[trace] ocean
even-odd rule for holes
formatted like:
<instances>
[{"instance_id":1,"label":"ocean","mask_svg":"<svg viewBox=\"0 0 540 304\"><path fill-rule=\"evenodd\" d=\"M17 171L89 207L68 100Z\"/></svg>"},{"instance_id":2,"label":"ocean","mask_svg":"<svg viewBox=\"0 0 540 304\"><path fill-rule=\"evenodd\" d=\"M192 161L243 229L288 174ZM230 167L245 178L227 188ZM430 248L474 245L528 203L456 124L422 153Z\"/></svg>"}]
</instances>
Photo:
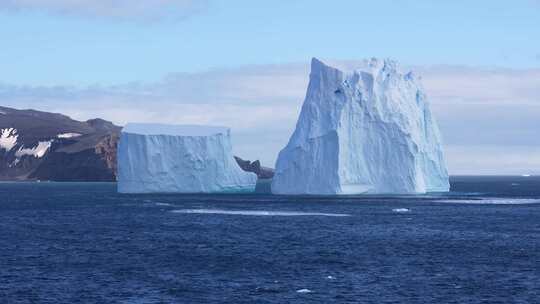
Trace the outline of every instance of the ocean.
<instances>
[{"instance_id":1,"label":"ocean","mask_svg":"<svg viewBox=\"0 0 540 304\"><path fill-rule=\"evenodd\" d=\"M452 193L415 196L288 197L263 194L223 195L117 195L115 183L0 183L0 303L495 303L540 303L540 177L452 177Z\"/></svg>"}]
</instances>

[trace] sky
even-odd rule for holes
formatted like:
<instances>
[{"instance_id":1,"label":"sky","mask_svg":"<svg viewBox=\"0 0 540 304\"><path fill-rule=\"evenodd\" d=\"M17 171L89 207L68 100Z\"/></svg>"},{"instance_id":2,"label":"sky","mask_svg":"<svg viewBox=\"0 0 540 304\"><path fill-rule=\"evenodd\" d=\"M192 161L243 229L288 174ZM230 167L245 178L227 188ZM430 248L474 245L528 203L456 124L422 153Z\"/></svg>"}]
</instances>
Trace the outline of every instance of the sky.
<instances>
[{"instance_id":1,"label":"sky","mask_svg":"<svg viewBox=\"0 0 540 304\"><path fill-rule=\"evenodd\" d=\"M2 0L0 4L0 105L60 112L81 120L100 116L121 125L127 122L187 123L225 125L232 127L235 153L246 158L262 160L263 164L273 166L277 154L291 135L305 94L309 73L309 62L312 57L330 61L352 62L372 57L391 58L420 75L442 132L450 174L540 174L540 1L531 0L497 1L425 1L419 0L345 1L290 0L286 1L162 0Z\"/></svg>"}]
</instances>

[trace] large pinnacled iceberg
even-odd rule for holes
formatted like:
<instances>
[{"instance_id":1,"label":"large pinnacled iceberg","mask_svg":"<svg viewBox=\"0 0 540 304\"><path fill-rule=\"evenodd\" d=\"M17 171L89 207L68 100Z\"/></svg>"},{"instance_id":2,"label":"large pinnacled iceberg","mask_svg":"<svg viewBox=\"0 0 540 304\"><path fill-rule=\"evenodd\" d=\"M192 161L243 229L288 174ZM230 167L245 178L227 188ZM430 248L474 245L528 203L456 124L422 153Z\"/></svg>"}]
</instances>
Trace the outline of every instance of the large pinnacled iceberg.
<instances>
[{"instance_id":1,"label":"large pinnacled iceberg","mask_svg":"<svg viewBox=\"0 0 540 304\"><path fill-rule=\"evenodd\" d=\"M308 90L295 131L286 147L279 153L271 191L276 194L347 194L370 193L417 193L449 191L449 182L438 127L431 113L426 97L418 80L411 72L404 74L400 72L395 62L389 60L381 61L376 59L368 60L358 69L345 73L313 58Z\"/></svg>"},{"instance_id":2,"label":"large pinnacled iceberg","mask_svg":"<svg viewBox=\"0 0 540 304\"><path fill-rule=\"evenodd\" d=\"M118 191L122 193L141 193L164 192L191 193L238 192L254 191L258 177L253 173L244 172L237 164L233 157L229 128L219 127L183 125L143 124L128 124L122 131L118 149Z\"/></svg>"}]
</instances>

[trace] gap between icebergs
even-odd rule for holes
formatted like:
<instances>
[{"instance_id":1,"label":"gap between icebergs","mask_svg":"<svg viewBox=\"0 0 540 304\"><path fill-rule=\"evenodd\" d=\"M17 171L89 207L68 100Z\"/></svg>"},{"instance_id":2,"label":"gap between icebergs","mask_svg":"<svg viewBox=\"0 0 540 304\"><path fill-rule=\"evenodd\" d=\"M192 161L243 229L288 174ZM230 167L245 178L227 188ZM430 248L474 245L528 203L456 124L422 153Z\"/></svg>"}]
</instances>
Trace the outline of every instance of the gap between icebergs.
<instances>
[{"instance_id":1,"label":"gap between icebergs","mask_svg":"<svg viewBox=\"0 0 540 304\"><path fill-rule=\"evenodd\" d=\"M349 214L327 213L298 212L292 211L276 211L254 210L234 210L212 209L180 209L171 211L175 213L192 214L212 214L233 215L256 216L316 216L339 217L346 217L351 215Z\"/></svg>"}]
</instances>

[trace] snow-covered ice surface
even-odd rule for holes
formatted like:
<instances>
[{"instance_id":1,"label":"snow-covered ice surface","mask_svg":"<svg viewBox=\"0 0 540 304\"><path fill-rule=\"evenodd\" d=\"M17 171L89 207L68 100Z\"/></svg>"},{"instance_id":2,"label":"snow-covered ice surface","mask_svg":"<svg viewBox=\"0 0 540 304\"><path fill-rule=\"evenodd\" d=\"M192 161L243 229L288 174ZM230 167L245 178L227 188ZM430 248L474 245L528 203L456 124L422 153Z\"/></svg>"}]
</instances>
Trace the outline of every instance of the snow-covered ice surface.
<instances>
[{"instance_id":1,"label":"snow-covered ice surface","mask_svg":"<svg viewBox=\"0 0 540 304\"><path fill-rule=\"evenodd\" d=\"M230 128L219 126L195 125L173 125L163 124L141 123L132 123L126 125L122 132L143 135L159 135L182 136L210 136L220 134L226 134L230 132Z\"/></svg>"},{"instance_id":2,"label":"snow-covered ice surface","mask_svg":"<svg viewBox=\"0 0 540 304\"><path fill-rule=\"evenodd\" d=\"M395 62L388 60L382 61L374 59L365 62L363 66L348 74L313 59L311 66L310 83L296 128L286 147L279 153L271 191L276 194L313 194L410 193L444 192L449 190L448 175L443 153L439 130L431 113L428 102L418 79L410 72L405 74L400 71Z\"/></svg>"},{"instance_id":3,"label":"snow-covered ice surface","mask_svg":"<svg viewBox=\"0 0 540 304\"><path fill-rule=\"evenodd\" d=\"M195 193L236 192L254 192L257 178L254 173L244 172L237 164L233 157L232 152L230 130L225 127L182 125L144 124L128 124L122 131L118 149L118 191L122 193L155 193L160 192Z\"/></svg>"}]
</instances>

